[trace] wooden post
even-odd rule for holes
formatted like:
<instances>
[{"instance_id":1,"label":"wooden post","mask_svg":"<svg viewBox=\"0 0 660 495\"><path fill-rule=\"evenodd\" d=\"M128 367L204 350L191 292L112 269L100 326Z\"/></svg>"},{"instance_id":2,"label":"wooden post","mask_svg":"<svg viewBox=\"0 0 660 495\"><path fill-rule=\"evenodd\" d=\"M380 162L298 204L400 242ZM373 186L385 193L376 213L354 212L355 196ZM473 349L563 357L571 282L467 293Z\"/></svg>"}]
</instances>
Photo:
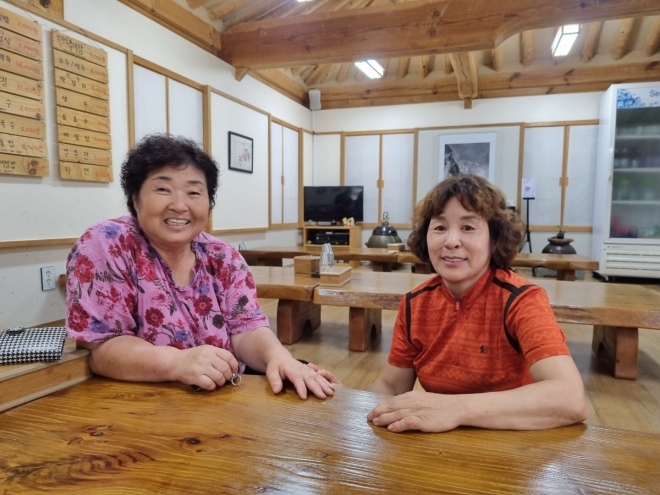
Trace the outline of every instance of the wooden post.
<instances>
[{"instance_id":1,"label":"wooden post","mask_svg":"<svg viewBox=\"0 0 660 495\"><path fill-rule=\"evenodd\" d=\"M613 375L616 378L636 380L637 376L638 350L638 329L634 328L612 327L595 325L593 333L592 348L597 357L605 362L608 369Z\"/></svg>"},{"instance_id":2,"label":"wooden post","mask_svg":"<svg viewBox=\"0 0 660 495\"><path fill-rule=\"evenodd\" d=\"M307 301L296 301L280 299L278 303L277 318L277 336L282 344L292 344L299 340L303 335L307 322L310 324L310 331L319 327L321 323L321 306Z\"/></svg>"},{"instance_id":3,"label":"wooden post","mask_svg":"<svg viewBox=\"0 0 660 495\"><path fill-rule=\"evenodd\" d=\"M380 335L382 326L382 311L378 309L357 308L351 307L349 310L349 350L354 351L366 351L369 347L372 336Z\"/></svg>"}]
</instances>

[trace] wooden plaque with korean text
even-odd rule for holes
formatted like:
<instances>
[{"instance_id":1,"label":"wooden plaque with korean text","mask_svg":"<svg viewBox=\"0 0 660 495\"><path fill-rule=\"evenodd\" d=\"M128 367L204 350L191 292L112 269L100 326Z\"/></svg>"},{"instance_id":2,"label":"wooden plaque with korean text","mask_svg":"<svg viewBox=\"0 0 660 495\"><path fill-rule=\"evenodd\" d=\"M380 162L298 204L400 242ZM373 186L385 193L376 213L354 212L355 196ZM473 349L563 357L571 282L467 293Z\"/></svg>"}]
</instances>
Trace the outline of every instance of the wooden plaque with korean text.
<instances>
[{"instance_id":1,"label":"wooden plaque with korean text","mask_svg":"<svg viewBox=\"0 0 660 495\"><path fill-rule=\"evenodd\" d=\"M112 156L111 151L86 147L63 143L59 143L59 158L61 161L65 161L104 166L108 167L112 166Z\"/></svg>"},{"instance_id":2,"label":"wooden plaque with korean text","mask_svg":"<svg viewBox=\"0 0 660 495\"><path fill-rule=\"evenodd\" d=\"M7 93L0 92L0 113L4 112L7 113L39 120L43 119L45 115L45 106L41 101L30 99Z\"/></svg>"},{"instance_id":3,"label":"wooden plaque with korean text","mask_svg":"<svg viewBox=\"0 0 660 495\"><path fill-rule=\"evenodd\" d=\"M60 106L57 106L57 123L64 125L71 126L94 131L108 133L110 132L110 121L108 118Z\"/></svg>"},{"instance_id":4,"label":"wooden plaque with korean text","mask_svg":"<svg viewBox=\"0 0 660 495\"><path fill-rule=\"evenodd\" d=\"M111 138L109 134L101 133L73 127L58 125L58 140L60 143L64 143L96 148L111 150Z\"/></svg>"},{"instance_id":5,"label":"wooden plaque with korean text","mask_svg":"<svg viewBox=\"0 0 660 495\"><path fill-rule=\"evenodd\" d=\"M0 174L33 176L36 177L44 177L49 176L49 165L48 160L43 158L6 154L0 154Z\"/></svg>"},{"instance_id":6,"label":"wooden plaque with korean text","mask_svg":"<svg viewBox=\"0 0 660 495\"><path fill-rule=\"evenodd\" d=\"M41 27L37 22L8 10L0 7L0 27L27 37L33 40L41 42L42 38L42 31Z\"/></svg>"},{"instance_id":7,"label":"wooden plaque with korean text","mask_svg":"<svg viewBox=\"0 0 660 495\"><path fill-rule=\"evenodd\" d=\"M64 179L103 182L113 181L111 128L109 116L110 110L109 74L107 68L107 54L103 50L53 30L52 38L57 111L58 149L60 164L60 177Z\"/></svg>"},{"instance_id":8,"label":"wooden plaque with korean text","mask_svg":"<svg viewBox=\"0 0 660 495\"><path fill-rule=\"evenodd\" d=\"M15 74L8 72L2 72L0 75L0 90L21 96L42 101L44 92L44 85L42 81L31 79Z\"/></svg>"},{"instance_id":9,"label":"wooden plaque with korean text","mask_svg":"<svg viewBox=\"0 0 660 495\"><path fill-rule=\"evenodd\" d=\"M28 38L4 28L0 24L0 49L6 50L24 56L40 61L42 60L42 47L41 42Z\"/></svg>"},{"instance_id":10,"label":"wooden plaque with korean text","mask_svg":"<svg viewBox=\"0 0 660 495\"><path fill-rule=\"evenodd\" d=\"M53 29L52 34L52 40L53 48L75 56L80 59L100 65L107 68L107 55L105 51L87 44L63 34Z\"/></svg>"},{"instance_id":11,"label":"wooden plaque with korean text","mask_svg":"<svg viewBox=\"0 0 660 495\"><path fill-rule=\"evenodd\" d=\"M66 107L107 117L109 117L109 103L106 101L91 97L62 88L56 87L56 97L57 105Z\"/></svg>"},{"instance_id":12,"label":"wooden plaque with korean text","mask_svg":"<svg viewBox=\"0 0 660 495\"><path fill-rule=\"evenodd\" d=\"M0 132L17 136L23 136L38 139L45 139L46 131L44 122L38 120L7 114L0 114Z\"/></svg>"},{"instance_id":13,"label":"wooden plaque with korean text","mask_svg":"<svg viewBox=\"0 0 660 495\"><path fill-rule=\"evenodd\" d=\"M60 161L60 178L65 179L101 182L113 182L113 168L109 167L92 165L76 163Z\"/></svg>"},{"instance_id":14,"label":"wooden plaque with korean text","mask_svg":"<svg viewBox=\"0 0 660 495\"><path fill-rule=\"evenodd\" d=\"M39 80L43 81L43 75L44 75L42 62L4 50L0 49L0 71L5 72L9 72L33 79Z\"/></svg>"},{"instance_id":15,"label":"wooden plaque with korean text","mask_svg":"<svg viewBox=\"0 0 660 495\"><path fill-rule=\"evenodd\" d=\"M46 142L41 139L37 139L21 136L0 133L0 154L14 154L24 156L28 156L44 158L47 156Z\"/></svg>"},{"instance_id":16,"label":"wooden plaque with korean text","mask_svg":"<svg viewBox=\"0 0 660 495\"><path fill-rule=\"evenodd\" d=\"M109 92L108 85L61 69L55 68L55 85L69 90L105 100L109 100Z\"/></svg>"},{"instance_id":17,"label":"wooden plaque with korean text","mask_svg":"<svg viewBox=\"0 0 660 495\"><path fill-rule=\"evenodd\" d=\"M61 69L104 83L109 83L108 71L105 67L83 61L77 57L58 50L54 50L54 66Z\"/></svg>"},{"instance_id":18,"label":"wooden plaque with korean text","mask_svg":"<svg viewBox=\"0 0 660 495\"><path fill-rule=\"evenodd\" d=\"M38 22L0 7L0 174L19 175L41 177L50 175L45 134L44 73L43 62L42 29Z\"/></svg>"}]
</instances>

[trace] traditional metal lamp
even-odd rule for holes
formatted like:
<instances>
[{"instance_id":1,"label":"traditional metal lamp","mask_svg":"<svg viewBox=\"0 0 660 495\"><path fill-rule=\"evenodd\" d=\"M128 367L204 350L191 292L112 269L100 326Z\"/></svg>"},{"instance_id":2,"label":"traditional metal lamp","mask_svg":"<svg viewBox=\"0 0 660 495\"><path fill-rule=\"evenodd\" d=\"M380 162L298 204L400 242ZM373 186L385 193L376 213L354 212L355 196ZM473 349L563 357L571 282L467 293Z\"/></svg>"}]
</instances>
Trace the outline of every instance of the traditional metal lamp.
<instances>
[{"instance_id":1,"label":"traditional metal lamp","mask_svg":"<svg viewBox=\"0 0 660 495\"><path fill-rule=\"evenodd\" d=\"M374 229L371 236L366 244L367 247L372 248L387 248L388 244L401 243L403 242L397 234L396 229L389 224L389 217L388 212L383 212L383 219L381 225Z\"/></svg>"}]
</instances>

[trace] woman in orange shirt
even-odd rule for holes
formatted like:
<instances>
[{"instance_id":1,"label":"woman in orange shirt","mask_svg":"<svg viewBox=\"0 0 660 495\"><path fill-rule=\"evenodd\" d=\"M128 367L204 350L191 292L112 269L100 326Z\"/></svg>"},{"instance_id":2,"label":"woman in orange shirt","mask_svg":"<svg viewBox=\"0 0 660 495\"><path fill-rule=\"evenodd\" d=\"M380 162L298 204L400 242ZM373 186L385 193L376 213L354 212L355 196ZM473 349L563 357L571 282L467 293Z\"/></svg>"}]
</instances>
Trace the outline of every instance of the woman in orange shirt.
<instances>
[{"instance_id":1,"label":"woman in orange shirt","mask_svg":"<svg viewBox=\"0 0 660 495\"><path fill-rule=\"evenodd\" d=\"M544 290L513 273L509 268L522 240L521 220L509 213L503 193L482 178L474 175L461 175L443 180L417 205L413 220L414 226L408 242L413 253L423 261L432 263L438 274L402 298L394 329L392 346L386 367L369 391L393 396L373 409L367 417L376 425L387 427L390 431L418 430L432 432L451 430L460 425L497 429L544 429L585 421L587 413L583 382L566 346L565 337L555 318ZM411 391L417 378L425 392Z\"/></svg>"}]
</instances>

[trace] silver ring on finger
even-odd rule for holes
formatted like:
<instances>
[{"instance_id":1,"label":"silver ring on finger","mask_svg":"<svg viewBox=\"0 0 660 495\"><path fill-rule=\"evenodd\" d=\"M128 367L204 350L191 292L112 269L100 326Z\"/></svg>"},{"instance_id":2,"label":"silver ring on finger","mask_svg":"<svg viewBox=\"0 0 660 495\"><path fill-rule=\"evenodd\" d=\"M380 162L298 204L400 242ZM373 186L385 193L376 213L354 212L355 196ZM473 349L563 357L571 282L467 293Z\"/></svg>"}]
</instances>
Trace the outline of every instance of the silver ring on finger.
<instances>
[{"instance_id":1,"label":"silver ring on finger","mask_svg":"<svg viewBox=\"0 0 660 495\"><path fill-rule=\"evenodd\" d=\"M241 376L236 373L232 373L232 376L230 380L231 385L235 386L236 387L240 385L242 380Z\"/></svg>"}]
</instances>

